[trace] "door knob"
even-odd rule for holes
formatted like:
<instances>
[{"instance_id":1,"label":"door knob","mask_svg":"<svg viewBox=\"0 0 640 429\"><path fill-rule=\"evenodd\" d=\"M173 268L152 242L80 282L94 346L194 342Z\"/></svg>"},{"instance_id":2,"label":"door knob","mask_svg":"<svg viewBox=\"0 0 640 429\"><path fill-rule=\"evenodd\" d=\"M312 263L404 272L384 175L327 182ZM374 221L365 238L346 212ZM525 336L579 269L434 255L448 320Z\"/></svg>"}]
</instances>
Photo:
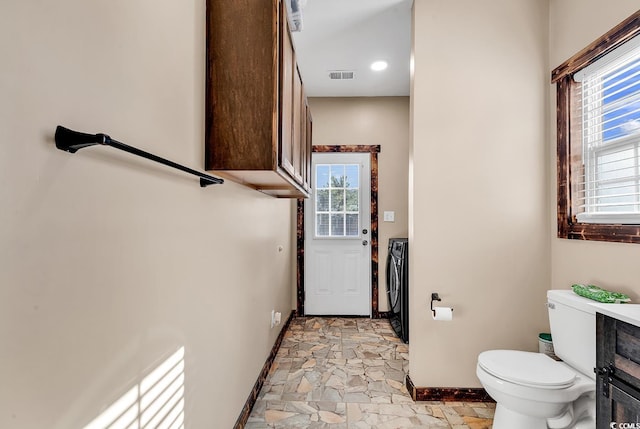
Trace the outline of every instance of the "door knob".
<instances>
[{"instance_id":1,"label":"door knob","mask_svg":"<svg viewBox=\"0 0 640 429\"><path fill-rule=\"evenodd\" d=\"M366 228L362 230L363 235L364 234L367 234L368 232L368 231Z\"/></svg>"},{"instance_id":2,"label":"door knob","mask_svg":"<svg viewBox=\"0 0 640 429\"><path fill-rule=\"evenodd\" d=\"M363 240L362 243L363 246L365 246L369 243L368 242L367 240Z\"/></svg>"}]
</instances>

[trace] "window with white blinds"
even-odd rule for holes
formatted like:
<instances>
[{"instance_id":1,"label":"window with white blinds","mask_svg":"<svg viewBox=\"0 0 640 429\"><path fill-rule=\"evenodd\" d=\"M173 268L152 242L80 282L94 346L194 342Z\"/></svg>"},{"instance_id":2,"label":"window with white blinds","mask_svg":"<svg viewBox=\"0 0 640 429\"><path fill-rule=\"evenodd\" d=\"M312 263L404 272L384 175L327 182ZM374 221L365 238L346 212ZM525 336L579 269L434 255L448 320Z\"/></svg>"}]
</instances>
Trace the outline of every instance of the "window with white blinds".
<instances>
[{"instance_id":1,"label":"window with white blinds","mask_svg":"<svg viewBox=\"0 0 640 429\"><path fill-rule=\"evenodd\" d=\"M640 224L640 35L631 40L574 74L574 84L572 90L573 107L571 116L572 130L572 152L571 171L573 212L579 222L590 223Z\"/></svg>"}]
</instances>

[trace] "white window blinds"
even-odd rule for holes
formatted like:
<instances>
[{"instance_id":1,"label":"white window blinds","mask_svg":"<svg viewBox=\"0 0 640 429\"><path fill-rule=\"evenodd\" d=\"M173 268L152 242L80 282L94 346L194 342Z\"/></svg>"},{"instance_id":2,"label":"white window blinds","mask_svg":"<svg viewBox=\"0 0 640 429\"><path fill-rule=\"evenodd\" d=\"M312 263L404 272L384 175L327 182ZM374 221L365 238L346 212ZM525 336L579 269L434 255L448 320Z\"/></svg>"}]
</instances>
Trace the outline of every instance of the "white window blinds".
<instances>
[{"instance_id":1,"label":"white window blinds","mask_svg":"<svg viewBox=\"0 0 640 429\"><path fill-rule=\"evenodd\" d=\"M575 74L574 100L576 107L572 116L573 124L578 125L573 131L581 144L580 148L574 148L582 153L572 155L572 183L574 211L579 222L598 223L640 224L640 35Z\"/></svg>"}]
</instances>

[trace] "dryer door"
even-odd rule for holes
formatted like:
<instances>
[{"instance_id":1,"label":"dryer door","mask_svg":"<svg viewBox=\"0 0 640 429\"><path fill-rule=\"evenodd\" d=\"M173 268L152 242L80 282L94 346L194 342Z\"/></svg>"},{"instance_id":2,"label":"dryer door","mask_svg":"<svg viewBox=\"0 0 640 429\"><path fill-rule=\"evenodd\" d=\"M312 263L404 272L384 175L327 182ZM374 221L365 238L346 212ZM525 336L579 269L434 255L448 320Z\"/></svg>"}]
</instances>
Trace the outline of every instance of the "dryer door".
<instances>
[{"instance_id":1,"label":"dryer door","mask_svg":"<svg viewBox=\"0 0 640 429\"><path fill-rule=\"evenodd\" d=\"M400 312L400 289L401 275L400 270L401 268L399 264L400 260L395 257L392 253L390 253L387 262L387 290L389 301L389 309L391 312L396 314Z\"/></svg>"}]
</instances>

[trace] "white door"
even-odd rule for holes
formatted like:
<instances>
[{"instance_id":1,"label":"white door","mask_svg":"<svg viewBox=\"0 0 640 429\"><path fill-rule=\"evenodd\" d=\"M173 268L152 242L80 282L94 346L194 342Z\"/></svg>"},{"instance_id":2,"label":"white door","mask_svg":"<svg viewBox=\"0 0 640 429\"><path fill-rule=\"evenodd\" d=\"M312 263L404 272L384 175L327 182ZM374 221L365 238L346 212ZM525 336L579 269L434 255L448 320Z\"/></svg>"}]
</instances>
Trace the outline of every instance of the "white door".
<instances>
[{"instance_id":1,"label":"white door","mask_svg":"<svg viewBox=\"0 0 640 429\"><path fill-rule=\"evenodd\" d=\"M371 315L371 275L370 216L370 153L312 153L312 196L305 201L305 315Z\"/></svg>"}]
</instances>

